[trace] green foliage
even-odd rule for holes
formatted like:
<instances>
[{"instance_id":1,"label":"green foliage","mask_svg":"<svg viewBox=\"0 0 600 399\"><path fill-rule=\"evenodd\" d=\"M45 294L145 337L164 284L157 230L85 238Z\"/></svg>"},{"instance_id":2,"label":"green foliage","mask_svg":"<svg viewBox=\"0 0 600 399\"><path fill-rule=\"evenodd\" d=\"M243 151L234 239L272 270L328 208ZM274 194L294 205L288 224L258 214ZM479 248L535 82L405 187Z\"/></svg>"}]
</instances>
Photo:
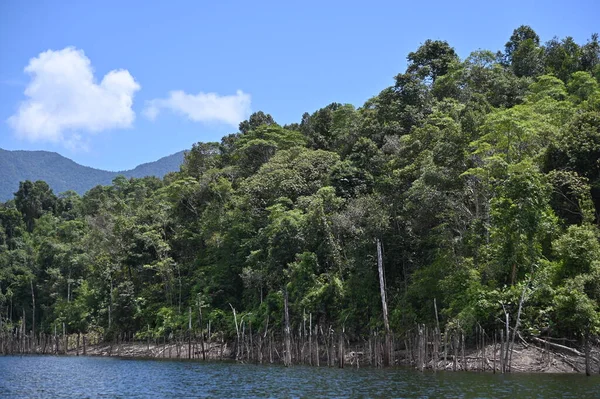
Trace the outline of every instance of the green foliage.
<instances>
[{"instance_id":1,"label":"green foliage","mask_svg":"<svg viewBox=\"0 0 600 399\"><path fill-rule=\"evenodd\" d=\"M430 78L433 82L438 77L446 74L450 66L453 62L459 59L452 47L446 41L436 41L428 40L415 52L409 53L407 58L409 62L407 72L411 73L415 73L422 79Z\"/></svg>"},{"instance_id":2,"label":"green foliage","mask_svg":"<svg viewBox=\"0 0 600 399\"><path fill-rule=\"evenodd\" d=\"M243 135L264 125L266 126L277 125L274 120L270 114L266 114L262 111L258 111L250 115L249 119L241 122L239 125L239 131Z\"/></svg>"},{"instance_id":3,"label":"green foliage","mask_svg":"<svg viewBox=\"0 0 600 399\"><path fill-rule=\"evenodd\" d=\"M539 37L531 27L527 26L521 26L515 29L510 39L505 46L505 60L510 66L515 75L519 77L526 76L537 76L543 71L543 56L544 50L539 45L540 42Z\"/></svg>"},{"instance_id":4,"label":"green foliage","mask_svg":"<svg viewBox=\"0 0 600 399\"><path fill-rule=\"evenodd\" d=\"M559 261L559 267L557 270L557 279L562 280L566 278L572 278L578 275L583 274L589 275L595 271L600 265L600 243L597 229L589 225L573 225L568 227L567 231L555 241L553 246Z\"/></svg>"}]
</instances>

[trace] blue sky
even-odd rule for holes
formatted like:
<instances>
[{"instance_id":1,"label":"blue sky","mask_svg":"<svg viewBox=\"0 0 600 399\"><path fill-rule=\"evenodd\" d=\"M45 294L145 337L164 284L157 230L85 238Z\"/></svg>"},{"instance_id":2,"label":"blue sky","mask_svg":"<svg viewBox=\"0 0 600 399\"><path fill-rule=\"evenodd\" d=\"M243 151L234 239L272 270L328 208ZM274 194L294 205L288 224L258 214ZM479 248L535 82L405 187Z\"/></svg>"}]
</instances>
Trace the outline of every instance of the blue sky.
<instances>
[{"instance_id":1,"label":"blue sky","mask_svg":"<svg viewBox=\"0 0 600 399\"><path fill-rule=\"evenodd\" d=\"M373 1L172 1L51 1L0 0L0 149L54 150L84 165L111 170L124 170L187 148L197 141L218 141L225 134L237 131L237 122L258 109L271 114L281 124L299 121L303 112L312 112L334 101L359 106L393 82L394 75L405 70L407 54L429 38L449 41L463 59L475 49L501 50L515 28L523 24L531 25L544 42L554 37L572 36L581 45L599 28L600 5L596 0L572 1L556 7L540 1L431 1L427 2Z\"/></svg>"}]
</instances>

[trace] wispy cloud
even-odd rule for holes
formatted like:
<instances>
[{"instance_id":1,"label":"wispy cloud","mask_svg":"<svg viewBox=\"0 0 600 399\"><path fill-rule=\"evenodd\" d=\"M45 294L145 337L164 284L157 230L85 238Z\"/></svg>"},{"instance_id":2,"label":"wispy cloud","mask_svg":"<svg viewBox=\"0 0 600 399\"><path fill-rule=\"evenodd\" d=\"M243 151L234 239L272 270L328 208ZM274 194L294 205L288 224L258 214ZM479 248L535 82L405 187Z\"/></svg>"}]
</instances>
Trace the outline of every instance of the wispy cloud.
<instances>
[{"instance_id":1,"label":"wispy cloud","mask_svg":"<svg viewBox=\"0 0 600 399\"><path fill-rule=\"evenodd\" d=\"M205 93L201 92L195 95L186 93L182 91L172 91L167 98L148 101L147 105L144 111L144 115L151 120L154 120L163 108L185 116L191 120L197 122L216 122L228 124L236 127L242 121L250 114L251 96L238 89L235 95L221 95L214 93Z\"/></svg>"},{"instance_id":2,"label":"wispy cloud","mask_svg":"<svg viewBox=\"0 0 600 399\"><path fill-rule=\"evenodd\" d=\"M85 56L84 52L70 46L61 50L48 50L31 59L24 71L32 77L24 91L27 99L21 103L17 112L7 120L19 137L33 142L46 141L60 143L67 148L86 148L86 141L82 134L88 132L99 132L107 129L131 127L135 118L135 114L132 109L133 95L141 88L128 71L123 69L111 71L104 76L100 83L96 83L90 60Z\"/></svg>"}]
</instances>

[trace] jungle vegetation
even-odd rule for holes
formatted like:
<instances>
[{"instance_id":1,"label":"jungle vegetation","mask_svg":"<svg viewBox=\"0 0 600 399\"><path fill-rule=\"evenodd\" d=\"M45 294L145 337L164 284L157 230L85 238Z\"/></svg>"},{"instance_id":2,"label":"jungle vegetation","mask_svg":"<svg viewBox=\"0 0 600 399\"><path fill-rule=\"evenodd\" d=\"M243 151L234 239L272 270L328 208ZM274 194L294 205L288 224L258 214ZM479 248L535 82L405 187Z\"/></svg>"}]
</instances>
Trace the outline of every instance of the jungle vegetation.
<instances>
[{"instance_id":1,"label":"jungle vegetation","mask_svg":"<svg viewBox=\"0 0 600 399\"><path fill-rule=\"evenodd\" d=\"M516 28L502 51L477 50L462 60L448 42L429 39L407 56L407 69L393 78L393 83L359 107L335 102L301 117L300 122L281 126L268 113L256 112L220 142L198 142L186 154L180 171L160 178L114 178L112 185L94 187L81 196L70 190L56 195L44 181L23 181L12 199L0 204L0 316L5 332L26 322L27 330L50 332L64 323L69 333L97 331L107 337L125 331L158 337L188 328L188 309L193 309L193 324L199 323L198 307L214 329L236 336L232 310L254 325L282 331L284 299L288 300L292 329L311 315L313 323L344 327L346 334L355 338L388 328L400 333L419 323L434 326L437 321L444 326L459 325L467 331L478 325L490 330L502 328L507 313L525 337L543 334L575 340L600 334L600 43L596 33L585 43L577 43L570 37L542 41L530 26Z\"/></svg>"}]
</instances>

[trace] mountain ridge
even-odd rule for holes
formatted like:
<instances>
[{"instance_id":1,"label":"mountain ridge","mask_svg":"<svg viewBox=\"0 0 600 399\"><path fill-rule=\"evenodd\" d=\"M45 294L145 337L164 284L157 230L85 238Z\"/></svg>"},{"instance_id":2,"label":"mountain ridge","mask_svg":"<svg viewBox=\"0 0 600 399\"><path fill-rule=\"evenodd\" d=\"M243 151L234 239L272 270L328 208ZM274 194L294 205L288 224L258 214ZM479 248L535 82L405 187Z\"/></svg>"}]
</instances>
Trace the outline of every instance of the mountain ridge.
<instances>
[{"instance_id":1,"label":"mountain ridge","mask_svg":"<svg viewBox=\"0 0 600 399\"><path fill-rule=\"evenodd\" d=\"M0 201L5 201L13 198L13 194L18 190L20 181L29 180L43 180L47 182L56 194L71 190L75 191L81 195L90 189L98 185L109 185L116 176L122 175L128 178L139 178L147 176L155 176L161 178L169 172L178 171L184 157L184 150L166 156L154 161L141 164L132 169L117 171L109 171L82 165L56 152L40 150L7 150L0 148Z\"/></svg>"}]
</instances>

